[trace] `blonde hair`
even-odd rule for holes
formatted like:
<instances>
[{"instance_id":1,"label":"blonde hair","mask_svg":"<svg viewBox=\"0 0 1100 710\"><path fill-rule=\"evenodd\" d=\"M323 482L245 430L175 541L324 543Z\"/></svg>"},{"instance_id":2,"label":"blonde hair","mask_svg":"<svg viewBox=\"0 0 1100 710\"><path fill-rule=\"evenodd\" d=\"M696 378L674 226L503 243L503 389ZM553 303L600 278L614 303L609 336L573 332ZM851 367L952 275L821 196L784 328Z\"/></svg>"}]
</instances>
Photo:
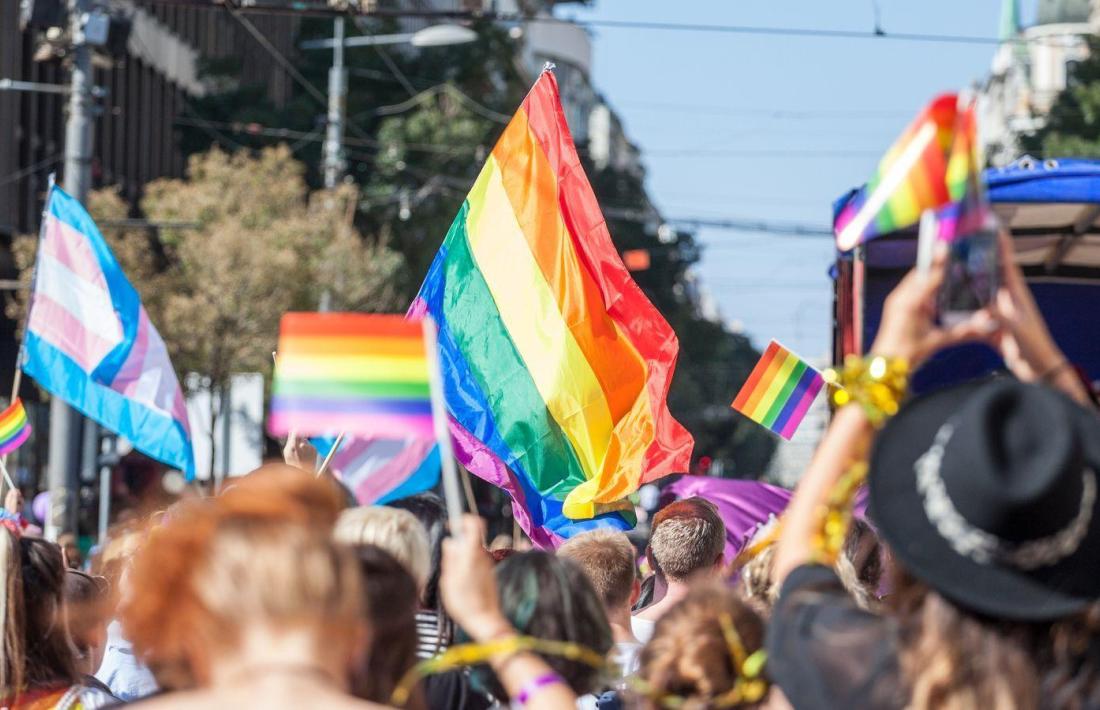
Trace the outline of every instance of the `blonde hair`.
<instances>
[{"instance_id":1,"label":"blonde hair","mask_svg":"<svg viewBox=\"0 0 1100 710\"><path fill-rule=\"evenodd\" d=\"M725 526L714 505L701 497L690 497L673 503L658 511L653 520L653 530L649 546L654 562L668 580L681 581L702 570L714 567L721 562L725 546Z\"/></svg>"},{"instance_id":2,"label":"blonde hair","mask_svg":"<svg viewBox=\"0 0 1100 710\"><path fill-rule=\"evenodd\" d=\"M606 609L615 610L629 603L636 577L635 549L623 532L607 530L594 530L569 539L557 551L558 556L571 560L581 568L599 595Z\"/></svg>"},{"instance_id":3,"label":"blonde hair","mask_svg":"<svg viewBox=\"0 0 1100 710\"><path fill-rule=\"evenodd\" d=\"M153 528L134 559L131 575L134 597L123 609L124 626L140 658L153 668L161 685L171 689L204 683L210 677L210 650L233 651L238 647L243 633L251 624L314 627L320 640L352 642L362 624L362 600L358 567L351 551L332 542L332 528L343 502L334 484L285 465L268 465L239 480L218 498L193 501L180 507L162 524Z\"/></svg>"},{"instance_id":4,"label":"blonde hair","mask_svg":"<svg viewBox=\"0 0 1100 710\"><path fill-rule=\"evenodd\" d=\"M431 571L431 558L430 545L426 529L413 514L405 510L381 506L366 506L343 510L335 526L334 535L337 542L353 546L374 545L384 550L400 562L413 577L420 592L425 588Z\"/></svg>"}]
</instances>

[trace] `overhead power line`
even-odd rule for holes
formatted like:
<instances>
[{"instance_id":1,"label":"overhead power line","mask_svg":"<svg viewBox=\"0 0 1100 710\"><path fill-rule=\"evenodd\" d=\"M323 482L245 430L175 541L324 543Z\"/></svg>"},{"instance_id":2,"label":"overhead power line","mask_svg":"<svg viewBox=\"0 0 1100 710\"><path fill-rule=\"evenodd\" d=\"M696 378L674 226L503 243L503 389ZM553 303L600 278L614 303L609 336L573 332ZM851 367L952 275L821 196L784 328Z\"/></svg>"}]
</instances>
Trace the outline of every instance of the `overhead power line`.
<instances>
[{"instance_id":1,"label":"overhead power line","mask_svg":"<svg viewBox=\"0 0 1100 710\"><path fill-rule=\"evenodd\" d=\"M660 216L651 212L628 208L611 206L602 208L603 213L607 218L644 223L659 221L667 224L689 228L709 228L743 232L766 233L785 236L821 238L833 236L833 231L819 224L762 220L742 217L720 218L681 216Z\"/></svg>"},{"instance_id":2,"label":"overhead power line","mask_svg":"<svg viewBox=\"0 0 1100 710\"><path fill-rule=\"evenodd\" d=\"M661 21L595 19L578 20L555 17L529 17L521 14L486 11L389 10L380 8L364 15L331 7L321 0L151 0L144 0L149 3L203 7L227 8L233 11L267 14L284 14L330 17L344 15L360 18L416 18L439 21L484 19L515 24L548 23L569 24L592 28L639 30L671 32L690 32L700 34L727 34L911 42L995 46L1004 42L1027 43L1040 40L1024 37L1006 40L990 36L900 32L891 32L878 27L866 30L693 23L681 23ZM1072 37L1076 33L1065 33Z\"/></svg>"}]
</instances>

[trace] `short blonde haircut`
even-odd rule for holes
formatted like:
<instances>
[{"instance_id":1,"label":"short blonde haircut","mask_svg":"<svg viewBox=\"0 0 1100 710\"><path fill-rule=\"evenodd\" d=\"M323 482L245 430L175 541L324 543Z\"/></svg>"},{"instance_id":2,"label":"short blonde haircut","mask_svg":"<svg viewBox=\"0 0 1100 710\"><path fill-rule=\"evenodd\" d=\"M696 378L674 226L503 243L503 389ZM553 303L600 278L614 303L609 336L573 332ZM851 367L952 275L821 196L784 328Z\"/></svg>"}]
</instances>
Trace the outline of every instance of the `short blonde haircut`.
<instances>
[{"instance_id":1,"label":"short blonde haircut","mask_svg":"<svg viewBox=\"0 0 1100 710\"><path fill-rule=\"evenodd\" d=\"M607 610L615 610L629 603L636 577L635 549L623 532L607 530L594 530L576 536L566 541L557 551L558 556L569 559L582 569L593 585Z\"/></svg>"},{"instance_id":2,"label":"short blonde haircut","mask_svg":"<svg viewBox=\"0 0 1100 710\"><path fill-rule=\"evenodd\" d=\"M702 570L715 567L722 559L725 546L725 526L714 505L701 497L691 497L671 503L654 516L649 549L658 568L669 580L682 581Z\"/></svg>"},{"instance_id":3,"label":"short blonde haircut","mask_svg":"<svg viewBox=\"0 0 1100 710\"><path fill-rule=\"evenodd\" d=\"M427 531L415 516L406 510L382 506L363 506L344 510L340 515L334 530L335 541L351 546L374 545L386 551L403 565L416 581L419 590L423 592L431 572L431 553Z\"/></svg>"}]
</instances>

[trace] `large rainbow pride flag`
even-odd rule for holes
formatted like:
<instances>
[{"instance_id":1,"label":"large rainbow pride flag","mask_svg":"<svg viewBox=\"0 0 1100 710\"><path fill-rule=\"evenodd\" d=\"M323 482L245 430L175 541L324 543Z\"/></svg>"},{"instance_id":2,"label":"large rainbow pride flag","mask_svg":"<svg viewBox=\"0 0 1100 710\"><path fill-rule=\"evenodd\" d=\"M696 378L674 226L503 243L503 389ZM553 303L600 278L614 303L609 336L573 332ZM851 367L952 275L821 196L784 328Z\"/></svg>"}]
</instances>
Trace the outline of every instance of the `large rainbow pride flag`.
<instances>
[{"instance_id":1,"label":"large rainbow pride flag","mask_svg":"<svg viewBox=\"0 0 1100 710\"><path fill-rule=\"evenodd\" d=\"M666 397L678 351L676 335L628 274L613 243L567 128L553 73L542 74L497 143L451 227L409 312L412 318L429 312L438 324L444 387L458 457L472 472L512 494L517 520L536 544L550 546L579 531L609 525L624 528L634 523L622 500L639 485L688 468L693 438L668 412Z\"/></svg>"}]
</instances>

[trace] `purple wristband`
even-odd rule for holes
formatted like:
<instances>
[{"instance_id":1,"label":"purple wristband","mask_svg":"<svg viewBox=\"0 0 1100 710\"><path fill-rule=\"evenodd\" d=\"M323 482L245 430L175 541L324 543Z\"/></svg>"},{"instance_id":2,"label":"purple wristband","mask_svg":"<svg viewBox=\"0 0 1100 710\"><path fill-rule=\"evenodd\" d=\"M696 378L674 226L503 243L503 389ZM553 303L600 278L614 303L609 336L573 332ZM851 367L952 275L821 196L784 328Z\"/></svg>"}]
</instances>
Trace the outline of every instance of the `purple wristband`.
<instances>
[{"instance_id":1,"label":"purple wristband","mask_svg":"<svg viewBox=\"0 0 1100 710\"><path fill-rule=\"evenodd\" d=\"M520 706L525 706L527 702L543 688L549 685L564 683L564 681L556 672L549 672L534 679L525 684L520 690L515 699Z\"/></svg>"}]
</instances>

